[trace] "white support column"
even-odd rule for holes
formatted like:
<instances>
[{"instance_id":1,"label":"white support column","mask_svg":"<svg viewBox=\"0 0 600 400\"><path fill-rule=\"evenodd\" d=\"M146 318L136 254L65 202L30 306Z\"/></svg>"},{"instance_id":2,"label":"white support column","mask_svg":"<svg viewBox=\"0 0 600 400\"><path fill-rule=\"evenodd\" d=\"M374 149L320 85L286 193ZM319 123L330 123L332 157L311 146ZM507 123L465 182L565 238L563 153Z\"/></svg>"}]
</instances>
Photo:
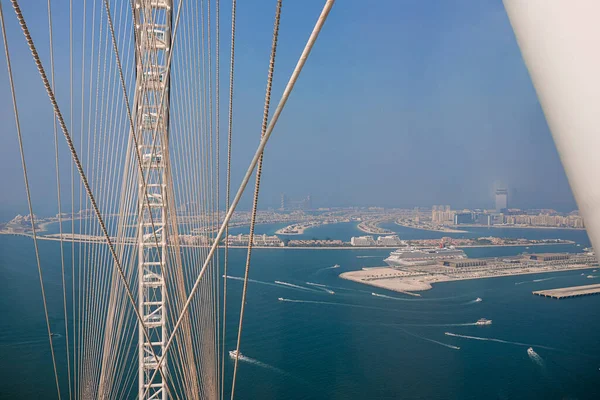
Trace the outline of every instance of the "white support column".
<instances>
[{"instance_id":1,"label":"white support column","mask_svg":"<svg viewBox=\"0 0 600 400\"><path fill-rule=\"evenodd\" d=\"M600 24L597 19L600 14L600 2L596 0L504 0L505 7L550 129L573 193L584 220L589 237L597 256L600 256L600 186L598 182L600 173Z\"/></svg>"},{"instance_id":2,"label":"white support column","mask_svg":"<svg viewBox=\"0 0 600 400\"><path fill-rule=\"evenodd\" d=\"M164 276L164 271L167 266L167 209L168 204L165 157L167 141L169 117L169 82L170 72L166 66L171 43L172 0L135 0L135 25L136 45L140 50L136 55L137 67L136 90L136 131L139 153L141 157L143 176L138 176L138 276L139 280L138 305L144 324L139 323L139 359L139 399L167 399L168 392L162 376L167 376L167 360L161 365L162 374L155 374L157 363L153 353L160 359L163 355L168 334L166 327L166 318L168 309ZM143 333L144 327L148 333L148 341ZM146 194L144 190L144 178L146 182ZM156 377L150 382L152 376Z\"/></svg>"}]
</instances>

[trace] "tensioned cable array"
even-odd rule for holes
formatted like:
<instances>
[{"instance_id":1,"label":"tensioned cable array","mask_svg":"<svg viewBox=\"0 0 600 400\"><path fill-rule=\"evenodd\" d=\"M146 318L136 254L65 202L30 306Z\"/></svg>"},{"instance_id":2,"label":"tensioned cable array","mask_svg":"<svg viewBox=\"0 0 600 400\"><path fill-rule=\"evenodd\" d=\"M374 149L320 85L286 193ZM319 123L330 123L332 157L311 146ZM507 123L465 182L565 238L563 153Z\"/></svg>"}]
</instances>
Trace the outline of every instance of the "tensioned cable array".
<instances>
[{"instance_id":1,"label":"tensioned cable array","mask_svg":"<svg viewBox=\"0 0 600 400\"><path fill-rule=\"evenodd\" d=\"M241 338L246 301L247 289L253 243L259 192L264 153L261 153L258 162L256 170L256 179L251 216L247 255L245 269L238 330L232 382L231 396L231 400L234 400L236 382L240 351ZM275 60L281 13L282 0L277 1L272 43L269 64L263 116L261 131L261 139L265 136L268 120Z\"/></svg>"},{"instance_id":2,"label":"tensioned cable array","mask_svg":"<svg viewBox=\"0 0 600 400\"><path fill-rule=\"evenodd\" d=\"M46 302L42 266L37 247L39 234L34 223L32 229L58 396L73 398L216 399L225 397L227 286L219 271L218 246L253 171L257 169L251 226L253 237L263 151L334 0L326 4L270 121L268 115L281 2L278 0L260 143L234 199L230 202L236 2L232 1L225 214L219 215L220 125L220 1L150 0L97 0L69 1L68 30L58 28L56 6L47 0L49 52L37 51L18 0L10 0L52 107L52 119L47 122L62 130L68 154L54 129L53 150L59 230L62 321L52 329L64 329L65 354L57 354ZM33 210L15 92L19 85L13 81L4 18L0 10L5 48L30 214ZM69 90L62 88L59 70L66 65L54 49L68 39ZM61 178L68 163L70 170L70 196L62 196L66 180ZM243 302L236 346L239 351L244 306ZM40 54L50 54L48 76ZM231 394L233 398L238 366L236 359ZM64 203L70 201L71 214L62 214ZM225 240L224 271L230 261ZM250 263L252 239L249 243L246 282ZM80 38L81 46L74 44L74 36Z\"/></svg>"}]
</instances>

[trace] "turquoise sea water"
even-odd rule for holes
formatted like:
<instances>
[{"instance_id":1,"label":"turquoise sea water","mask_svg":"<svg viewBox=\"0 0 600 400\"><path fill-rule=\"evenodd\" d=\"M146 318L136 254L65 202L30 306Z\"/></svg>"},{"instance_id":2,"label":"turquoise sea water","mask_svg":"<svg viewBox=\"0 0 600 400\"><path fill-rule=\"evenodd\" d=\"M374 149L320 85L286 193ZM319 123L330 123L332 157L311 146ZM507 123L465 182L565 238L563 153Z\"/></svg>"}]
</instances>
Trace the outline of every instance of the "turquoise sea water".
<instances>
[{"instance_id":1,"label":"turquoise sea water","mask_svg":"<svg viewBox=\"0 0 600 400\"><path fill-rule=\"evenodd\" d=\"M327 250L257 249L253 254L251 277L260 283L249 283L241 351L248 359L240 364L236 393L239 399L600 399L600 295L560 301L532 296L531 290L592 283L577 271L445 283L439 284L419 298L405 296L343 280L338 277L340 272L381 265L389 250ZM32 242L24 237L0 236L0 306L4 311L0 334L0 398L56 398ZM58 242L40 241L51 321L61 335L62 299ZM574 239L583 246L556 246L555 251L577 251L590 244L584 231L523 230L518 233L511 229L508 236ZM228 350L233 349L241 291L241 281L228 280L230 292ZM232 248L229 275L243 276L245 250ZM494 256L522 252L523 248L468 249L470 256ZM493 325L485 327L469 325L482 317L493 319ZM319 232L332 226L311 229L307 234L322 238L332 231ZM490 233L472 232L477 236L493 234L502 237L504 229L492 229ZM61 336L53 340L59 353L65 352ZM325 285L336 294L331 294L307 282ZM227 359L227 381L231 381L232 363ZM273 284L275 280L299 286L305 289ZM531 358L526 352L530 345L539 356ZM60 361L60 372L64 374L64 360ZM408 240L411 231L400 234ZM472 302L480 296L483 302Z\"/></svg>"}]
</instances>

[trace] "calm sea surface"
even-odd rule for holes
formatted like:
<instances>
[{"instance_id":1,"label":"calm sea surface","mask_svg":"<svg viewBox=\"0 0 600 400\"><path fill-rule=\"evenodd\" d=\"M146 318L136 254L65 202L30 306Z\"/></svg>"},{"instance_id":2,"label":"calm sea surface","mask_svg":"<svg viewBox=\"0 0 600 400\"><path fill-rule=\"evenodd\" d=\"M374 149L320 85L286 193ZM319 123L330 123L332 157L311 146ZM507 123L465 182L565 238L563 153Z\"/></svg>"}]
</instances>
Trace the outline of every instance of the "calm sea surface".
<instances>
[{"instance_id":1,"label":"calm sea surface","mask_svg":"<svg viewBox=\"0 0 600 400\"><path fill-rule=\"evenodd\" d=\"M532 290L593 283L585 275L600 276L590 271L531 275L436 284L419 299L338 279L339 273L364 267L382 265L390 250L326 250L258 249L253 252L251 278L257 281L249 283L242 352L248 358L240 364L236 393L239 399L600 399L600 295L559 301L532 296ZM2 235L0 239L0 306L3 311L0 329L0 398L13 399L56 398L32 241L28 238ZM579 251L590 244L584 231L570 230L499 229L469 228L469 233L442 234L399 227L388 226L406 239L415 238L499 236L572 239L581 245L552 246L552 251ZM52 324L56 333L62 334L62 297L58 242L40 241L45 281ZM229 279L228 350L234 347L242 282ZM310 229L302 237L347 239L360 233L353 224L339 224ZM468 249L471 257L517 254L532 249L518 248ZM243 276L245 250L232 249L229 275ZM282 225L257 225L257 232L271 234ZM485 327L469 325L481 317L493 319L493 325ZM64 337L57 337L54 342L59 353L64 353ZM306 282L322 284L336 293L331 294ZM275 280L300 286L304 289L273 284ZM538 356L530 357L526 351L531 345ZM227 360L228 378L231 382L232 363ZM65 361L60 359L60 372L64 377ZM479 296L483 302L473 302Z\"/></svg>"}]
</instances>

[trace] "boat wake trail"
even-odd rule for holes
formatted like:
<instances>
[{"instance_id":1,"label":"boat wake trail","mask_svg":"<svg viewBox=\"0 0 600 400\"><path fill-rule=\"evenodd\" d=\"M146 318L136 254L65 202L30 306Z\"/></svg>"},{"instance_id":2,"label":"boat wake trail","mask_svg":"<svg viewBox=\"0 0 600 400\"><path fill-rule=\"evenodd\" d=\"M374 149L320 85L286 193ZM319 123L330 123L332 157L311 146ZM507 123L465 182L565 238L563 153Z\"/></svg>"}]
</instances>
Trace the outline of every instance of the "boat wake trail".
<instances>
[{"instance_id":1,"label":"boat wake trail","mask_svg":"<svg viewBox=\"0 0 600 400\"><path fill-rule=\"evenodd\" d=\"M424 312L420 310L392 309L388 308L368 306L356 304L333 302L322 301L306 300L301 300L282 298L277 299L282 302L297 303L312 304L325 305L329 305L347 307L365 309L381 311L404 314L417 314L422 315Z\"/></svg>"},{"instance_id":2,"label":"boat wake trail","mask_svg":"<svg viewBox=\"0 0 600 400\"><path fill-rule=\"evenodd\" d=\"M327 287L326 285L322 284L314 283L310 282L306 282L307 285L310 285L316 287L321 290L330 294L335 294L335 292Z\"/></svg>"},{"instance_id":3,"label":"boat wake trail","mask_svg":"<svg viewBox=\"0 0 600 400\"><path fill-rule=\"evenodd\" d=\"M308 285L317 287L322 289L328 292L331 290L332 293L334 291L331 289L343 290L353 292L370 293L367 291L354 289L328 285L310 282L304 282Z\"/></svg>"},{"instance_id":4,"label":"boat wake trail","mask_svg":"<svg viewBox=\"0 0 600 400\"><path fill-rule=\"evenodd\" d=\"M274 281L274 283L278 285L285 286L302 290L313 292L320 292L314 289L308 288L307 288L303 286L293 284L286 282L278 281Z\"/></svg>"},{"instance_id":5,"label":"boat wake trail","mask_svg":"<svg viewBox=\"0 0 600 400\"><path fill-rule=\"evenodd\" d=\"M307 291L311 292L320 293L320 291L305 287L288 283L286 282L275 281L275 283L256 280L252 279L248 279L248 283L249 282L281 288L283 286L292 289ZM227 276L223 275L223 277L228 279L240 281L244 281L244 277L231 276L227 275Z\"/></svg>"},{"instance_id":6,"label":"boat wake trail","mask_svg":"<svg viewBox=\"0 0 600 400\"><path fill-rule=\"evenodd\" d=\"M539 354L535 352L532 348L531 348L527 350L528 355L532 361L542 367L545 367L545 365L544 361Z\"/></svg>"},{"instance_id":7,"label":"boat wake trail","mask_svg":"<svg viewBox=\"0 0 600 400\"><path fill-rule=\"evenodd\" d=\"M556 348L540 345L531 344L511 341L504 340L495 338L491 338L472 336L457 334L449 332L445 332L445 335L450 336L473 340L485 341L489 341L498 343L509 344L520 346L528 347L535 346L539 348L543 348L549 350L558 351L562 351Z\"/></svg>"},{"instance_id":8,"label":"boat wake trail","mask_svg":"<svg viewBox=\"0 0 600 400\"><path fill-rule=\"evenodd\" d=\"M422 299L416 300L418 299L409 299L391 296L386 295L372 292L371 295L377 297L388 299L403 301L423 301ZM418 294L407 292L400 292L402 293L413 296L418 297L420 297L420 294Z\"/></svg>"},{"instance_id":9,"label":"boat wake trail","mask_svg":"<svg viewBox=\"0 0 600 400\"><path fill-rule=\"evenodd\" d=\"M324 271L334 269L340 268L340 266L339 264L335 264L335 265L328 267L322 268L316 271L317 274Z\"/></svg>"},{"instance_id":10,"label":"boat wake trail","mask_svg":"<svg viewBox=\"0 0 600 400\"><path fill-rule=\"evenodd\" d=\"M343 303L333 302L320 301L306 300L299 300L293 299L279 298L279 301L285 302L296 303L314 304L331 305L342 306L346 307L359 308L376 310L389 311L398 311L396 310L390 310L385 308L377 307L364 306L360 305Z\"/></svg>"},{"instance_id":11,"label":"boat wake trail","mask_svg":"<svg viewBox=\"0 0 600 400\"><path fill-rule=\"evenodd\" d=\"M5 347L14 347L25 346L29 346L37 344L48 344L48 338L46 337L47 338L32 340L24 341L9 343L4 343L0 344L0 348ZM56 336L52 338L54 339Z\"/></svg>"},{"instance_id":12,"label":"boat wake trail","mask_svg":"<svg viewBox=\"0 0 600 400\"><path fill-rule=\"evenodd\" d=\"M358 255L360 256L356 256L356 258L384 258L384 256L377 256L369 255L371 256L367 255Z\"/></svg>"},{"instance_id":13,"label":"boat wake trail","mask_svg":"<svg viewBox=\"0 0 600 400\"><path fill-rule=\"evenodd\" d=\"M549 278L545 278L530 280L528 281L516 282L515 285L519 285L527 283L533 283L542 282L544 281L556 279L556 277L551 277Z\"/></svg>"},{"instance_id":14,"label":"boat wake trail","mask_svg":"<svg viewBox=\"0 0 600 400\"><path fill-rule=\"evenodd\" d=\"M482 298L479 297L473 300L469 301L466 303L464 304L473 304L478 303L483 301Z\"/></svg>"},{"instance_id":15,"label":"boat wake trail","mask_svg":"<svg viewBox=\"0 0 600 400\"><path fill-rule=\"evenodd\" d=\"M288 375L286 372L278 368L268 364L262 362L244 355L239 355L238 358L240 362L243 362L251 364L267 369L277 372L283 375ZM233 362L235 361L232 356Z\"/></svg>"},{"instance_id":16,"label":"boat wake trail","mask_svg":"<svg viewBox=\"0 0 600 400\"><path fill-rule=\"evenodd\" d=\"M419 339L437 344L448 348L456 350L460 350L460 347L441 342L412 333L403 329L401 329L403 332L409 335Z\"/></svg>"},{"instance_id":17,"label":"boat wake trail","mask_svg":"<svg viewBox=\"0 0 600 400\"><path fill-rule=\"evenodd\" d=\"M275 287L280 287L280 286L273 283L269 282L260 281L252 279L248 279L248 282L256 283L260 284L267 285ZM223 275L223 277L228 279L240 281L244 282L244 278L235 276Z\"/></svg>"},{"instance_id":18,"label":"boat wake trail","mask_svg":"<svg viewBox=\"0 0 600 400\"><path fill-rule=\"evenodd\" d=\"M472 323L449 323L443 324L445 323L437 324L382 324L380 325L387 326L411 327L452 327L471 326L475 326L478 324L474 322Z\"/></svg>"}]
</instances>

